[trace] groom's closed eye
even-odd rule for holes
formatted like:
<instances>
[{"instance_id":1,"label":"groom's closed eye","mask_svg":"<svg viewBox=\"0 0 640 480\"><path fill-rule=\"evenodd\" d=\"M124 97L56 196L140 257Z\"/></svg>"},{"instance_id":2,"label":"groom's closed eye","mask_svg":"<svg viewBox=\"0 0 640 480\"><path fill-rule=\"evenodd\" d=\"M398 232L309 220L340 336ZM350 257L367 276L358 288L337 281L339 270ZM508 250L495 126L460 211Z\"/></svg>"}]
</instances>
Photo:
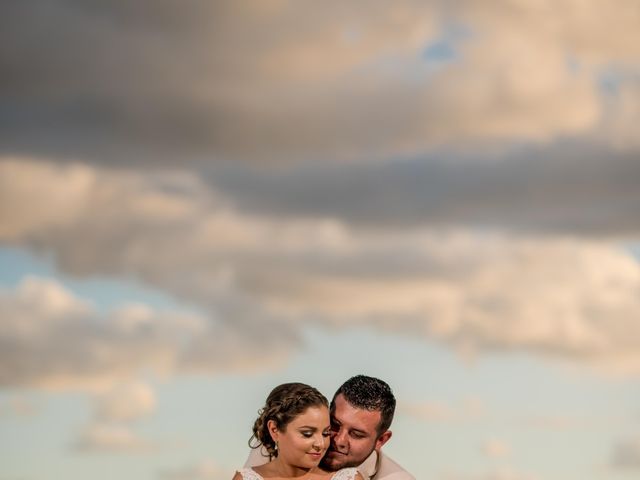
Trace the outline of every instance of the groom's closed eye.
<instances>
[{"instance_id":1,"label":"groom's closed eye","mask_svg":"<svg viewBox=\"0 0 640 480\"><path fill-rule=\"evenodd\" d=\"M353 438L356 439L362 439L368 437L368 435L366 432L359 430L353 429L348 431L348 435ZM331 430L332 432L337 434L343 426L338 421L334 420L331 425Z\"/></svg>"}]
</instances>

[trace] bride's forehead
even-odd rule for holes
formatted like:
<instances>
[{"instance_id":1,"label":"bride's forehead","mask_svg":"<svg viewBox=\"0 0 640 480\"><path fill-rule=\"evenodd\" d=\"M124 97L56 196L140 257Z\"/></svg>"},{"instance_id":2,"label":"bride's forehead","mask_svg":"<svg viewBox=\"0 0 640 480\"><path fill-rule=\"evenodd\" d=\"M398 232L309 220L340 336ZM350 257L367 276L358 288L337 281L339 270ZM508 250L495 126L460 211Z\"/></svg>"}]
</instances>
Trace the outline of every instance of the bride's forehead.
<instances>
[{"instance_id":1,"label":"bride's forehead","mask_svg":"<svg viewBox=\"0 0 640 480\"><path fill-rule=\"evenodd\" d=\"M296 416L292 421L297 423L306 422L328 422L329 418L329 412L327 407L323 406L311 406Z\"/></svg>"}]
</instances>

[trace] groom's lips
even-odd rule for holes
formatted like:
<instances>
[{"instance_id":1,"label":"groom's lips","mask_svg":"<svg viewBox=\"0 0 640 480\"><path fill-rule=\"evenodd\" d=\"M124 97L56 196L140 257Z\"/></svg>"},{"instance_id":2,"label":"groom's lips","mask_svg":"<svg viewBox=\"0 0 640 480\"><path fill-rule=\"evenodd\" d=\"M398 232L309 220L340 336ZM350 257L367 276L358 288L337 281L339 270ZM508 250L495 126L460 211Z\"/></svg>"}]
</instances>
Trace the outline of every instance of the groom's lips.
<instances>
[{"instance_id":1,"label":"groom's lips","mask_svg":"<svg viewBox=\"0 0 640 480\"><path fill-rule=\"evenodd\" d=\"M345 453L343 453L333 449L329 449L326 454L326 456L335 455L341 455L343 456L347 454Z\"/></svg>"}]
</instances>

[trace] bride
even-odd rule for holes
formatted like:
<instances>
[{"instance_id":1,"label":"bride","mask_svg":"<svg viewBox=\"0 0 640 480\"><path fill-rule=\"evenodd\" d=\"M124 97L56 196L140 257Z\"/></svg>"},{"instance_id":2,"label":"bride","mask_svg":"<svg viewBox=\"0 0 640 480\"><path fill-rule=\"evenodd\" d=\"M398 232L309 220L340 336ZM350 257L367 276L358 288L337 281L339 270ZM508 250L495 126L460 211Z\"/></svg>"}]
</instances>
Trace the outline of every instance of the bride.
<instances>
[{"instance_id":1,"label":"bride","mask_svg":"<svg viewBox=\"0 0 640 480\"><path fill-rule=\"evenodd\" d=\"M329 445L331 433L328 400L316 389L303 383L285 383L274 388L266 399L265 407L261 409L253 427L253 434L249 442L251 448L261 448L268 453L270 461L266 464L237 471L232 480L282 480L286 479L309 480L364 480L356 468L348 468L333 472L325 471L318 466Z\"/></svg>"}]
</instances>

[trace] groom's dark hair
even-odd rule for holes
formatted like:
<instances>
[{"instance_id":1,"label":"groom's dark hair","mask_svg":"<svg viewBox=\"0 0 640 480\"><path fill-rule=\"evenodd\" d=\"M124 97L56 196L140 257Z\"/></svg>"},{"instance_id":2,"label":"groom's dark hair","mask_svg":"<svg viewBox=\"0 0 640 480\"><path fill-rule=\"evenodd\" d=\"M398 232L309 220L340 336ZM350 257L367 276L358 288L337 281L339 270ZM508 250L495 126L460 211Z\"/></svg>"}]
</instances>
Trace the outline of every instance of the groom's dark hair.
<instances>
[{"instance_id":1,"label":"groom's dark hair","mask_svg":"<svg viewBox=\"0 0 640 480\"><path fill-rule=\"evenodd\" d=\"M378 436L390 428L393 418L396 404L396 400L391 389L387 383L379 379L363 375L356 375L342 384L336 392L331 402L331 411L333 412L335 408L335 400L338 395L342 394L348 403L354 407L371 411L381 411L381 419L377 429Z\"/></svg>"}]
</instances>

